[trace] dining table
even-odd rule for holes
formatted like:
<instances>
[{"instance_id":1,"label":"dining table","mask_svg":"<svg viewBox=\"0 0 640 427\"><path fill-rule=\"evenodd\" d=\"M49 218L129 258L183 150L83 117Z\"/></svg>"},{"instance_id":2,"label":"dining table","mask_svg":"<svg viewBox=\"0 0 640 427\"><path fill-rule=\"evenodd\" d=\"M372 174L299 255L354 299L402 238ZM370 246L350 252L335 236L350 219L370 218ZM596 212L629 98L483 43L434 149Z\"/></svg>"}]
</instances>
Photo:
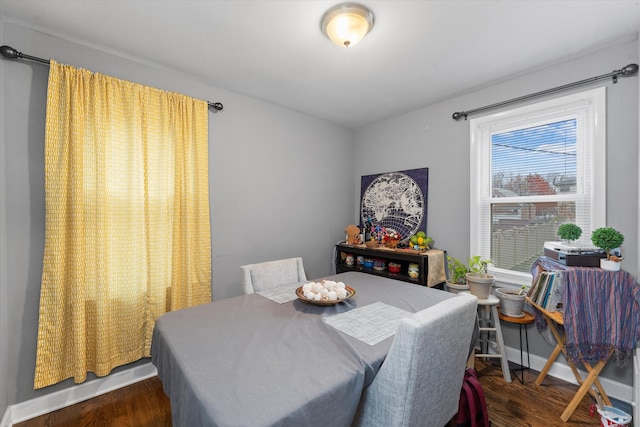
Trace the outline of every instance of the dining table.
<instances>
[{"instance_id":1,"label":"dining table","mask_svg":"<svg viewBox=\"0 0 640 427\"><path fill-rule=\"evenodd\" d=\"M333 281L343 283L354 291L354 295L333 305L317 305L301 299L295 292L299 284L284 284L276 289L218 300L202 305L166 313L158 318L154 328L151 351L152 359L171 405L173 426L349 426L354 418L364 388L371 383L391 347L396 327L402 319L447 299L456 297L454 293L379 276L357 272L347 272L314 279L309 282Z\"/></svg>"}]
</instances>

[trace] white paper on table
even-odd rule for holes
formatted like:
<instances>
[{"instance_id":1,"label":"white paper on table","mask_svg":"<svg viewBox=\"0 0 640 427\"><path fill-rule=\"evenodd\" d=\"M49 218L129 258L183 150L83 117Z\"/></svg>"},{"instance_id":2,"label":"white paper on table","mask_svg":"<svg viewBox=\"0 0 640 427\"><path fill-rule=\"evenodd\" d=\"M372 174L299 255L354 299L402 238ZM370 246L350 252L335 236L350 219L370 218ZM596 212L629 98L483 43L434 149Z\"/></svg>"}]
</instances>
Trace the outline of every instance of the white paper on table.
<instances>
[{"instance_id":1,"label":"white paper on table","mask_svg":"<svg viewBox=\"0 0 640 427\"><path fill-rule=\"evenodd\" d=\"M325 322L342 332L370 345L374 345L394 335L401 320L412 315L413 313L379 302L345 312L334 316L324 317Z\"/></svg>"},{"instance_id":2,"label":"white paper on table","mask_svg":"<svg viewBox=\"0 0 640 427\"><path fill-rule=\"evenodd\" d=\"M295 300L297 299L296 290L299 287L303 285L303 283L297 283L293 284L290 284L271 289L269 289L257 292L260 295L271 300L280 304Z\"/></svg>"}]
</instances>

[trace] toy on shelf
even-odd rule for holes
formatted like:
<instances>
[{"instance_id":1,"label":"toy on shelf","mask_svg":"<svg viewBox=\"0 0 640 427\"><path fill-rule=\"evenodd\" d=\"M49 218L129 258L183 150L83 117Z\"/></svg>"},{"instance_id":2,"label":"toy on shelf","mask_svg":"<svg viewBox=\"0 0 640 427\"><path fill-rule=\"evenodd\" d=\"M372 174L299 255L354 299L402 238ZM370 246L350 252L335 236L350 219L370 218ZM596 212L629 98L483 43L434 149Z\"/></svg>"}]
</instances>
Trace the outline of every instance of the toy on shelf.
<instances>
[{"instance_id":1,"label":"toy on shelf","mask_svg":"<svg viewBox=\"0 0 640 427\"><path fill-rule=\"evenodd\" d=\"M351 225L346 226L345 231L347 234L346 238L347 244L354 245L358 245L362 243L361 240L361 232L359 227L355 225L351 224Z\"/></svg>"}]
</instances>

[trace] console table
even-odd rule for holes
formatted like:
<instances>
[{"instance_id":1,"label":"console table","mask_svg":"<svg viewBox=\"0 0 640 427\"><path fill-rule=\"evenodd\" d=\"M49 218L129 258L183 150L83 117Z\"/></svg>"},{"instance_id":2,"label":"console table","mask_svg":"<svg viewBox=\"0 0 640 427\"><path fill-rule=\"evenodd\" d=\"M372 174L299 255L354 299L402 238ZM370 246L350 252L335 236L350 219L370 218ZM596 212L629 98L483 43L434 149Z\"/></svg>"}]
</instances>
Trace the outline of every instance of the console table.
<instances>
[{"instance_id":1,"label":"console table","mask_svg":"<svg viewBox=\"0 0 640 427\"><path fill-rule=\"evenodd\" d=\"M381 247L369 248L364 245L349 245L345 243L336 244L335 258L335 267L336 273L351 271L357 271L391 278L411 283L432 287L442 285L446 280L446 251L432 249L425 252L419 252ZM382 271L360 265L355 261L358 256L373 259L384 259L387 267ZM408 264L417 264L419 268L418 277L411 277L408 273ZM390 261L401 265L400 272L396 273L389 272L388 265ZM354 256L354 264L350 266L344 261L347 254Z\"/></svg>"},{"instance_id":2,"label":"console table","mask_svg":"<svg viewBox=\"0 0 640 427\"><path fill-rule=\"evenodd\" d=\"M597 395L591 388L594 384L605 405L612 405L598 378L599 374L614 353L620 358L631 358L637 341L640 336L640 287L629 273L624 271L612 272L598 268L576 267L568 267L546 257L541 257L533 264L532 271L535 280L540 271L564 270L563 311L549 312L528 299L536 314L545 320L557 343L557 344L534 384L540 385L559 354L563 353L580 387L562 414L561 419L566 422L587 392L591 394L597 399ZM587 371L587 376L583 379L576 367L576 363L581 363ZM564 333L559 332L558 325L564 326ZM609 335L603 331L613 331Z\"/></svg>"}]
</instances>

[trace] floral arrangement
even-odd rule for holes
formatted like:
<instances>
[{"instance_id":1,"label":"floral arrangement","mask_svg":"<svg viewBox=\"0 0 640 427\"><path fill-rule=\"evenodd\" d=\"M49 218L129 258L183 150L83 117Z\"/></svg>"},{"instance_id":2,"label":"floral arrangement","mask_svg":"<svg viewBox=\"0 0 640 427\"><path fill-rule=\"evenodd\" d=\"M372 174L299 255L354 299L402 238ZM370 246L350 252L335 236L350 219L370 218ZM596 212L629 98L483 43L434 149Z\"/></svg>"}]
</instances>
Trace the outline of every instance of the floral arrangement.
<instances>
[{"instance_id":1,"label":"floral arrangement","mask_svg":"<svg viewBox=\"0 0 640 427\"><path fill-rule=\"evenodd\" d=\"M380 244L386 245L396 243L400 241L400 234L395 230L378 225L376 226L372 228L371 235L371 240L375 240Z\"/></svg>"},{"instance_id":2,"label":"floral arrangement","mask_svg":"<svg viewBox=\"0 0 640 427\"><path fill-rule=\"evenodd\" d=\"M382 239L383 243L385 243L389 241L399 241L400 239L400 234L396 231L392 229L386 229L384 235Z\"/></svg>"},{"instance_id":3,"label":"floral arrangement","mask_svg":"<svg viewBox=\"0 0 640 427\"><path fill-rule=\"evenodd\" d=\"M372 240L376 240L380 243L382 243L384 238L385 237L387 233L386 228L379 225L376 225L373 229L371 234L371 238Z\"/></svg>"}]
</instances>

